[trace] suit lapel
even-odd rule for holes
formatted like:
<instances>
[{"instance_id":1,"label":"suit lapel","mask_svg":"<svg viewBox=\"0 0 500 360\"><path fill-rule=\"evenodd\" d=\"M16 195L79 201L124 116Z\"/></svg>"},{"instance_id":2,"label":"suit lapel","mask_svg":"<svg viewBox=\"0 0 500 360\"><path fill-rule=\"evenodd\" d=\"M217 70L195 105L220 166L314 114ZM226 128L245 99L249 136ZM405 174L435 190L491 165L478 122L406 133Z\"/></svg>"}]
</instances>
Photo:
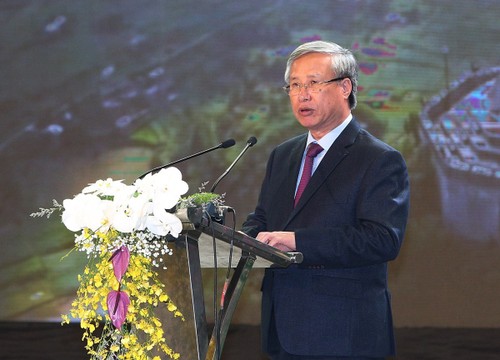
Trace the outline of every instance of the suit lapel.
<instances>
[{"instance_id":1,"label":"suit lapel","mask_svg":"<svg viewBox=\"0 0 500 360\"><path fill-rule=\"evenodd\" d=\"M349 153L348 148L350 146L354 143L360 129L359 124L353 119L335 141L325 155L320 164L312 176L310 181L301 197L299 202L292 212L286 223L284 229L291 221L309 201L313 194L320 188L337 166ZM298 176L298 168L295 174L295 184ZM298 166L300 167L300 158L299 156Z\"/></svg>"},{"instance_id":2,"label":"suit lapel","mask_svg":"<svg viewBox=\"0 0 500 360\"><path fill-rule=\"evenodd\" d=\"M299 139L290 152L289 157L284 163L290 168L285 169L285 178L283 183L284 195L286 206L284 207L286 214L290 214L293 211L295 191L302 158L306 143L307 135L304 135L303 138Z\"/></svg>"}]
</instances>

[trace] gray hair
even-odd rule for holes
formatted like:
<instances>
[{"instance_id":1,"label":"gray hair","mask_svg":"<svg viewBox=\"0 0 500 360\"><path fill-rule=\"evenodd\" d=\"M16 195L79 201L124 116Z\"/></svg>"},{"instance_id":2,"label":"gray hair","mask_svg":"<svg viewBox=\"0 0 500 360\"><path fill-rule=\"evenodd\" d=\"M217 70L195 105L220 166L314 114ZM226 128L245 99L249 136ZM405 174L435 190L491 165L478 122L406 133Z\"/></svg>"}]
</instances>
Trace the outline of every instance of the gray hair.
<instances>
[{"instance_id":1,"label":"gray hair","mask_svg":"<svg viewBox=\"0 0 500 360\"><path fill-rule=\"evenodd\" d=\"M311 42L305 43L295 49L290 55L287 62L284 78L287 85L289 84L291 66L296 59L308 53L322 53L332 55L332 69L336 77L345 77L350 79L352 84L352 91L348 98L350 109L354 109L357 103L357 98L356 98L358 83L358 64L351 51L331 42L321 41L315 41Z\"/></svg>"}]
</instances>

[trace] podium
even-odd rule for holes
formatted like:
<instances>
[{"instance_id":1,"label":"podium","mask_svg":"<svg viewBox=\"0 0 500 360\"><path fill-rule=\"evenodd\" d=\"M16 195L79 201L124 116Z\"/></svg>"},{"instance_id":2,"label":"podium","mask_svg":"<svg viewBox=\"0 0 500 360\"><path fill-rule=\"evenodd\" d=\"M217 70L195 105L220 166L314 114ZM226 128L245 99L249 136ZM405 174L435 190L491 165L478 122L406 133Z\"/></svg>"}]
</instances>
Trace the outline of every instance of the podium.
<instances>
[{"instance_id":1,"label":"podium","mask_svg":"<svg viewBox=\"0 0 500 360\"><path fill-rule=\"evenodd\" d=\"M166 290L186 319L181 325L164 311L165 315L160 312L167 342L176 351L180 353L182 359L195 360L212 360L219 359L233 314L251 269L257 267L268 267L272 265L286 267L294 263L302 263L302 254L298 252L284 252L263 243L245 234L224 225L224 216L215 218L201 208L187 208L179 210L176 214L183 223L183 231L173 243L173 255L166 259L167 270L160 272L161 281L166 285ZM214 268L216 262L218 267L232 267L232 273L220 306L216 323L210 336L206 317L202 273L202 268ZM229 251L233 251L233 261L229 264ZM214 243L218 252L214 260Z\"/></svg>"}]
</instances>

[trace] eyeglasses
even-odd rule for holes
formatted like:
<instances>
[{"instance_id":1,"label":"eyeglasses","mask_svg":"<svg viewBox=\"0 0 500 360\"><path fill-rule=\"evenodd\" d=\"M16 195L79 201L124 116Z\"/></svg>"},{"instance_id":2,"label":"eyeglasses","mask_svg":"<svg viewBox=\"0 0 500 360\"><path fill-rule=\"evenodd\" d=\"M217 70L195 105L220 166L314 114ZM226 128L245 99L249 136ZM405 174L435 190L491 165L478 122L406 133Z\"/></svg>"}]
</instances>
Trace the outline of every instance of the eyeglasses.
<instances>
[{"instance_id":1,"label":"eyeglasses","mask_svg":"<svg viewBox=\"0 0 500 360\"><path fill-rule=\"evenodd\" d=\"M294 96L299 94L302 89L307 89L309 92L314 93L320 92L323 85L326 85L338 81L345 79L345 75L344 77L340 77L334 78L330 80L324 81L312 81L308 83L310 84L293 83L289 85L283 87L283 89L286 93L286 94Z\"/></svg>"}]
</instances>

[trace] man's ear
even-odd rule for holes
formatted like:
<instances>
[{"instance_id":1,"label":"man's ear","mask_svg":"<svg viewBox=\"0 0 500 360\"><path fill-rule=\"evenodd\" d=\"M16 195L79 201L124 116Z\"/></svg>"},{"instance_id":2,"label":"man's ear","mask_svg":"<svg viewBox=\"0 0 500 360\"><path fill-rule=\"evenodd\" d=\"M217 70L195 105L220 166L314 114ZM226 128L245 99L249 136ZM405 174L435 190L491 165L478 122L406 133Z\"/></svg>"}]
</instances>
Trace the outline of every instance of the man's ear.
<instances>
[{"instance_id":1,"label":"man's ear","mask_svg":"<svg viewBox=\"0 0 500 360\"><path fill-rule=\"evenodd\" d=\"M351 94L352 90L352 83L350 79L349 78L345 78L341 83L343 95L347 98Z\"/></svg>"}]
</instances>

